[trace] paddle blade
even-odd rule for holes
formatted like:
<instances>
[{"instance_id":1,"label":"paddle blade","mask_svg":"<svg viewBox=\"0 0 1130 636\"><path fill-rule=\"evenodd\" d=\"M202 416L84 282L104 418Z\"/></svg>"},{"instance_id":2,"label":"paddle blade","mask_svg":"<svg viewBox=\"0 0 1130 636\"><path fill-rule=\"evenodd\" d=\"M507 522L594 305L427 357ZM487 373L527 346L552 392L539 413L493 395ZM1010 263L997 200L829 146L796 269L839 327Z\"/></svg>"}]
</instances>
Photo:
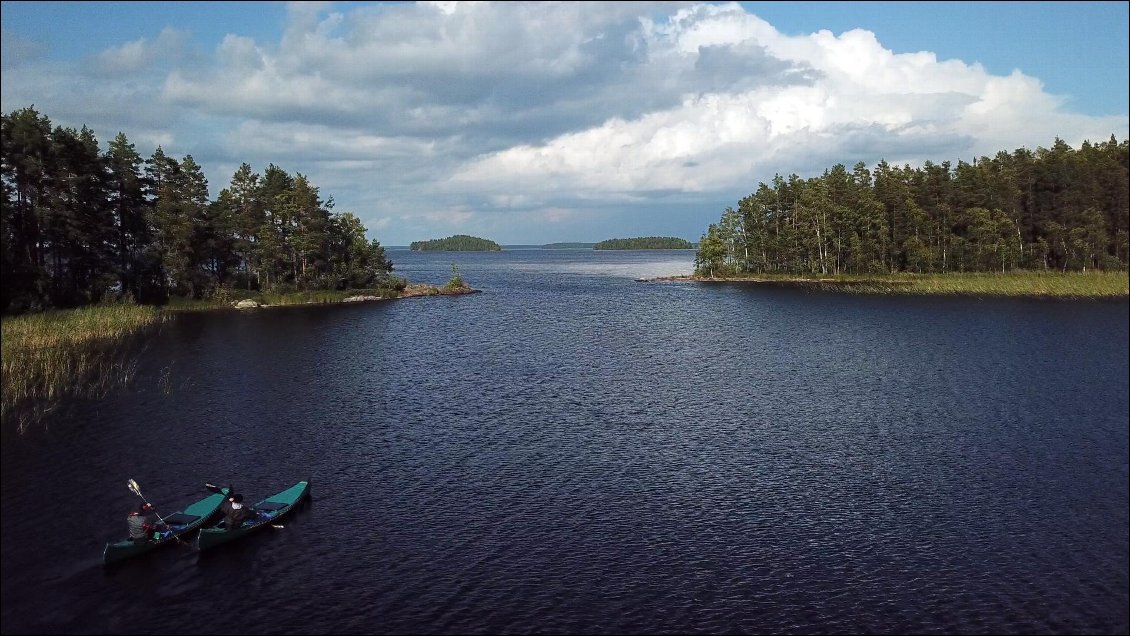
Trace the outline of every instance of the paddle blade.
<instances>
[{"instance_id":1,"label":"paddle blade","mask_svg":"<svg viewBox=\"0 0 1130 636\"><path fill-rule=\"evenodd\" d=\"M222 492L222 488L209 482L205 482L204 487L209 491L217 494Z\"/></svg>"},{"instance_id":2,"label":"paddle blade","mask_svg":"<svg viewBox=\"0 0 1130 636\"><path fill-rule=\"evenodd\" d=\"M131 478L127 483L128 488L135 494L143 498L141 494L139 486L135 480Z\"/></svg>"}]
</instances>

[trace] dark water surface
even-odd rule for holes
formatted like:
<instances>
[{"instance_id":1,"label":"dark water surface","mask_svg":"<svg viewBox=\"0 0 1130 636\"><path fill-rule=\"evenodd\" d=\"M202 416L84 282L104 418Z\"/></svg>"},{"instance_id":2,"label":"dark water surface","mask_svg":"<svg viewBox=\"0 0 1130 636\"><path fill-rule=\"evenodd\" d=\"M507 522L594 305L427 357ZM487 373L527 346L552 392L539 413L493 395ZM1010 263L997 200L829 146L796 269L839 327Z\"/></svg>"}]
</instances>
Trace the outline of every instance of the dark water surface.
<instances>
[{"instance_id":1,"label":"dark water surface","mask_svg":"<svg viewBox=\"0 0 1130 636\"><path fill-rule=\"evenodd\" d=\"M55 414L47 429L2 438L3 633L1126 633L1128 629L1128 303L842 296L769 288L633 282L634 277L689 272L694 252L512 251L493 254L391 254L399 272L418 282L445 282L453 260L480 295L182 316L151 339L132 389ZM100 564L103 544L125 532L125 514L139 502L124 485L133 477L161 513L202 498L204 481L231 483L254 500L309 477L313 500L283 524L202 556L176 544L108 571Z\"/></svg>"}]
</instances>

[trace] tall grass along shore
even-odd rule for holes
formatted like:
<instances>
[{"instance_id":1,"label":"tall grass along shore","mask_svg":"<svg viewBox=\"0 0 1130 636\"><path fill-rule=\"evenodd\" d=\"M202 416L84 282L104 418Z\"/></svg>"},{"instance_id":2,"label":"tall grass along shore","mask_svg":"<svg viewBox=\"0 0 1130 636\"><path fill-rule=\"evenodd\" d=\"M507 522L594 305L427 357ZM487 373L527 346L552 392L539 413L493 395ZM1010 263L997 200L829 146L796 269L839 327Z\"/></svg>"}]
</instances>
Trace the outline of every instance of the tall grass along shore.
<instances>
[{"instance_id":1,"label":"tall grass along shore","mask_svg":"<svg viewBox=\"0 0 1130 636\"><path fill-rule=\"evenodd\" d=\"M1125 298L1130 296L1130 277L1126 271L1051 272L1035 271L1016 271L1005 273L956 273L920 274L902 273L883 275L800 275L766 274L738 277L683 276L664 277L656 280L673 281L684 280L702 282L733 282L793 286L814 290L861 294L976 296L991 297L1023 297L1077 299Z\"/></svg>"},{"instance_id":2,"label":"tall grass along shore","mask_svg":"<svg viewBox=\"0 0 1130 636\"><path fill-rule=\"evenodd\" d=\"M132 336L152 328L162 320L163 313L155 307L126 304L115 304L8 317L0 321L0 362L3 378L0 402L0 417L6 426L13 420L21 430L66 397L97 397L117 384L130 380L135 365L123 343Z\"/></svg>"},{"instance_id":3,"label":"tall grass along shore","mask_svg":"<svg viewBox=\"0 0 1130 636\"><path fill-rule=\"evenodd\" d=\"M174 299L163 307L145 306L126 303L90 306L72 310L57 310L4 318L1 322L3 383L0 418L4 426L15 425L22 431L30 424L39 421L63 399L73 397L97 397L132 380L136 362L135 347L130 346L132 336L142 334L178 312L230 309L240 300L251 300L255 306L283 306L342 303L352 300L371 300L436 295L455 295L475 292L456 275L445 285L409 284L405 281L392 286L369 289L274 292L229 292L202 300Z\"/></svg>"}]
</instances>

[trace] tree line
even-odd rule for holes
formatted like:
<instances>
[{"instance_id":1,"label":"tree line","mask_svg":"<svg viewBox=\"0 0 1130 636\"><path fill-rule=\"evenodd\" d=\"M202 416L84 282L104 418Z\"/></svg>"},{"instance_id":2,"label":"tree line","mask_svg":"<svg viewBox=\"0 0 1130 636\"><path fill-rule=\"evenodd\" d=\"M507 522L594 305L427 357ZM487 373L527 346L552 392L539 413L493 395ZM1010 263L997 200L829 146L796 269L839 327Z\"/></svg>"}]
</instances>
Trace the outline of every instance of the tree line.
<instances>
[{"instance_id":1,"label":"tree line","mask_svg":"<svg viewBox=\"0 0 1130 636\"><path fill-rule=\"evenodd\" d=\"M1112 137L1105 143L1084 142L1077 150L1058 138L1050 148L1020 149L966 162L936 164L928 160L921 168L898 167L881 160L872 172L860 161L850 172L840 164L813 178L775 176L771 184L760 183L757 190L724 211L719 222L709 226L696 251L696 269L703 275L737 275L749 273L822 274L906 272L1004 272L1018 269L1072 271L1126 269L1130 256L1128 216L1130 209L1130 144Z\"/></svg>"},{"instance_id":2,"label":"tree line","mask_svg":"<svg viewBox=\"0 0 1130 636\"><path fill-rule=\"evenodd\" d=\"M596 243L593 249L600 250L626 250L649 249L690 249L694 247L690 242L678 237L634 237L636 238L609 239Z\"/></svg>"},{"instance_id":3,"label":"tree line","mask_svg":"<svg viewBox=\"0 0 1130 636\"><path fill-rule=\"evenodd\" d=\"M161 305L172 296L203 298L234 288L275 291L360 288L387 284L392 267L378 241L367 239L363 223L352 213L332 213L333 198L323 199L318 189L301 173L293 175L271 163L261 175L244 162L215 200L210 200L207 178L190 154L178 160L165 154L160 146L145 160L121 132L101 151L93 130L57 127L30 106L2 116L2 212L0 216L0 256L3 268L0 307L5 314L55 307L74 307L98 302L109 295L131 297L138 302Z\"/></svg>"},{"instance_id":4,"label":"tree line","mask_svg":"<svg viewBox=\"0 0 1130 636\"><path fill-rule=\"evenodd\" d=\"M492 240L466 235L453 235L452 237L412 242L409 247L413 251L502 251L501 246Z\"/></svg>"}]
</instances>

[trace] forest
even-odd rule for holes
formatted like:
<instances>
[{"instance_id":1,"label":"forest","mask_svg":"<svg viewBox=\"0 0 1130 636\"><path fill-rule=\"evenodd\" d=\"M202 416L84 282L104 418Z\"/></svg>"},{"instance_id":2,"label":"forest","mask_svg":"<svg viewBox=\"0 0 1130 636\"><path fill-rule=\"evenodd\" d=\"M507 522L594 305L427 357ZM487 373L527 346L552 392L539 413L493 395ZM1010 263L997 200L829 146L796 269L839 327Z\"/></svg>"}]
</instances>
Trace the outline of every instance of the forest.
<instances>
[{"instance_id":1,"label":"forest","mask_svg":"<svg viewBox=\"0 0 1130 636\"><path fill-rule=\"evenodd\" d=\"M675 237L635 237L637 238L609 239L596 243L593 248L597 250L626 250L649 249L693 249L693 245L684 239Z\"/></svg>"},{"instance_id":2,"label":"forest","mask_svg":"<svg viewBox=\"0 0 1130 636\"><path fill-rule=\"evenodd\" d=\"M465 235L455 235L446 238L412 242L409 247L413 251L501 251L501 246L495 242L487 239Z\"/></svg>"},{"instance_id":3,"label":"forest","mask_svg":"<svg viewBox=\"0 0 1130 636\"><path fill-rule=\"evenodd\" d=\"M696 252L696 270L700 275L785 274L842 274L970 272L1125 270L1129 259L1128 230L1130 144L1112 137L1106 143L1083 142L1078 150L1057 138L1050 148L1020 149L955 164L926 162L921 168L897 167L880 160L872 172L860 161L850 171L838 164L817 177L778 176L724 211L718 223L709 225Z\"/></svg>"},{"instance_id":4,"label":"forest","mask_svg":"<svg viewBox=\"0 0 1130 636\"><path fill-rule=\"evenodd\" d=\"M334 213L332 196L325 199L307 177L270 164L260 175L244 162L215 200L210 199L208 179L190 154L176 160L159 147L145 159L121 132L101 151L95 133L84 125L80 130L56 126L31 106L2 116L2 212L0 216L0 254L3 270L0 307L5 314L88 305L111 299L127 299L146 304L165 304L171 296L204 299L235 289L275 291L368 288L388 284L393 266L378 241L366 239L366 228L353 212Z\"/></svg>"}]
</instances>

